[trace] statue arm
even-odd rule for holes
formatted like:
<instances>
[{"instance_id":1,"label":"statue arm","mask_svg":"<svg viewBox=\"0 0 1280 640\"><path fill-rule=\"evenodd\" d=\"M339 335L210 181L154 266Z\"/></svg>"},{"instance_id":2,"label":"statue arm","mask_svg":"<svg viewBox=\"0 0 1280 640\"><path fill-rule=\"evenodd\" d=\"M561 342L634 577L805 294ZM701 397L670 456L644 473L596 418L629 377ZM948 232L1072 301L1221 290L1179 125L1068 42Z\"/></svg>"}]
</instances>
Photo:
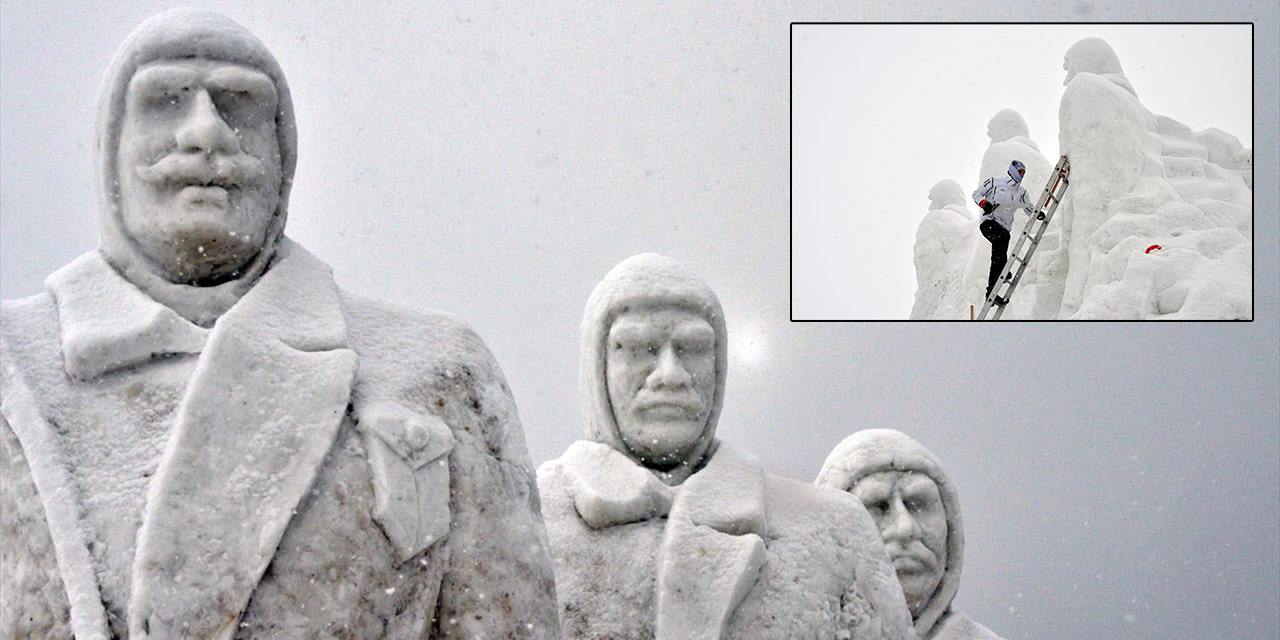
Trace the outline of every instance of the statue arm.
<instances>
[{"instance_id":1,"label":"statue arm","mask_svg":"<svg viewBox=\"0 0 1280 640\"><path fill-rule=\"evenodd\" d=\"M448 560L437 606L435 638L559 638L559 632L553 570L545 528L542 521L534 472L528 456L515 404L496 364L485 350L484 362L451 379L446 397L454 406L446 407L457 443L450 457L452 525L446 543Z\"/></svg>"}]
</instances>

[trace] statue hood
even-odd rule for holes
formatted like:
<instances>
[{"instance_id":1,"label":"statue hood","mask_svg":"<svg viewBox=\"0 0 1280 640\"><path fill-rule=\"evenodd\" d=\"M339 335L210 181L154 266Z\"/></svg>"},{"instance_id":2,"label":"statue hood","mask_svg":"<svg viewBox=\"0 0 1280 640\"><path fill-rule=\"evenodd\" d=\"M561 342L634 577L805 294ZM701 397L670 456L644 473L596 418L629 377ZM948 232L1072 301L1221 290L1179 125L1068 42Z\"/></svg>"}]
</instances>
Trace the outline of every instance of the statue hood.
<instances>
[{"instance_id":1,"label":"statue hood","mask_svg":"<svg viewBox=\"0 0 1280 640\"><path fill-rule=\"evenodd\" d=\"M933 480L938 487L946 515L948 530L946 542L947 558L942 579L915 620L915 629L921 638L927 638L933 627L950 608L958 590L963 562L963 529L960 506L957 493L936 457L921 444L901 432L890 429L871 429L857 432L839 443L825 461L815 483L847 492L864 476L883 471L910 471L924 474Z\"/></svg>"},{"instance_id":2,"label":"statue hood","mask_svg":"<svg viewBox=\"0 0 1280 640\"><path fill-rule=\"evenodd\" d=\"M944 179L935 184L929 191L930 211L939 210L951 205L957 205L964 209L966 205L966 194L963 188L954 180Z\"/></svg>"},{"instance_id":3,"label":"statue hood","mask_svg":"<svg viewBox=\"0 0 1280 640\"><path fill-rule=\"evenodd\" d=\"M609 398L606 375L607 339L612 323L621 313L638 308L679 308L700 316L709 322L715 333L715 386L712 406L696 450L697 457L701 458L711 447L718 418L722 408L727 368L727 331L721 306L713 291L701 280L676 261L653 253L645 253L626 259L613 268L595 288L589 299L582 319L580 351L580 395L587 439L607 444L639 464L639 459L622 440Z\"/></svg>"},{"instance_id":4,"label":"statue hood","mask_svg":"<svg viewBox=\"0 0 1280 640\"><path fill-rule=\"evenodd\" d=\"M1024 118L1017 111L1010 109L1003 109L995 114L988 123L988 135L992 143L1006 141L1016 136L1029 137L1029 130Z\"/></svg>"},{"instance_id":5,"label":"statue hood","mask_svg":"<svg viewBox=\"0 0 1280 640\"><path fill-rule=\"evenodd\" d=\"M163 289L169 299L210 300L210 308L226 308L265 271L277 249L285 226L288 198L296 164L296 123L288 85L277 61L261 41L239 24L219 14L180 7L154 16L137 26L122 42L104 76L100 93L96 127L96 169L99 201L100 251L111 265L128 279L146 290ZM217 286L203 287L169 283L153 272L127 232L122 217L118 175L117 158L128 84L138 68L154 60L199 58L240 64L260 71L272 79L278 94L276 126L281 164L281 184L278 202L260 253L248 264L240 278Z\"/></svg>"},{"instance_id":6,"label":"statue hood","mask_svg":"<svg viewBox=\"0 0 1280 640\"><path fill-rule=\"evenodd\" d=\"M1117 54L1107 42L1101 38L1091 37L1080 40L1069 48L1064 57L1064 70L1068 71L1062 85L1067 85L1080 73L1092 73L1103 77L1118 85L1136 97L1136 91L1125 75Z\"/></svg>"}]
</instances>

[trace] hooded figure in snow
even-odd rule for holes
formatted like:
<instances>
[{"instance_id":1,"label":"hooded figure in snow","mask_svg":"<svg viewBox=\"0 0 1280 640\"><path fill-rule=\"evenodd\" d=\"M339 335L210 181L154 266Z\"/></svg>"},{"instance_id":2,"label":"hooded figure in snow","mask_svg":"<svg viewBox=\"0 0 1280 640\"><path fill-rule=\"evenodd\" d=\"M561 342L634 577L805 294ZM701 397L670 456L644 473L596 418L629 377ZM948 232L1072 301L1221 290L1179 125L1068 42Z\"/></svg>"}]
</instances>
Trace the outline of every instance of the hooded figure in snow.
<instances>
[{"instance_id":1,"label":"hooded figure in snow","mask_svg":"<svg viewBox=\"0 0 1280 640\"><path fill-rule=\"evenodd\" d=\"M580 390L587 437L538 469L538 481L555 563L561 622L566 638L657 639L700 638L911 638L911 619L870 517L852 497L767 474L754 457L714 438L724 396L727 361L727 334L721 305L708 286L676 262L652 253L625 259L610 272L591 294L582 322Z\"/></svg>"},{"instance_id":2,"label":"hooded figure in snow","mask_svg":"<svg viewBox=\"0 0 1280 640\"><path fill-rule=\"evenodd\" d=\"M913 248L913 261L917 277L917 290L911 314L912 319L935 319L941 317L940 309L945 306L956 306L963 284L964 258L975 251L974 227L977 223L973 215L966 207L966 196L963 188L954 180L944 179L935 184L929 191L930 209L918 227Z\"/></svg>"},{"instance_id":3,"label":"hooded figure in snow","mask_svg":"<svg viewBox=\"0 0 1280 640\"><path fill-rule=\"evenodd\" d=\"M903 433L889 429L870 429L853 434L840 443L827 458L815 482L819 485L851 493L861 500L875 520L900 580L913 617L916 631L923 640L1000 640L998 635L950 607L959 587L963 555L963 529L958 496L936 457L920 444Z\"/></svg>"},{"instance_id":4,"label":"hooded figure in snow","mask_svg":"<svg viewBox=\"0 0 1280 640\"><path fill-rule=\"evenodd\" d=\"M355 298L338 290L328 266L283 235L296 149L294 118L287 82L271 52L243 27L217 14L179 8L144 21L121 45L105 78L97 123L101 245L48 277L44 293L0 305L3 399L0 409L0 510L6 515L0 546L1 637L119 638L426 637L558 637L552 575L532 472L515 408L500 371L478 336L456 320Z\"/></svg>"},{"instance_id":5,"label":"hooded figure in snow","mask_svg":"<svg viewBox=\"0 0 1280 640\"><path fill-rule=\"evenodd\" d=\"M1014 159L1009 165L1006 178L993 177L986 179L980 187L972 193L973 200L984 210L979 228L984 237L992 243L991 265L986 293L989 297L1008 259L1008 245L1010 240L1015 206L1001 206L1005 205L1021 205L1022 210L1029 216L1032 204L1021 184L1026 171L1024 163Z\"/></svg>"},{"instance_id":6,"label":"hooded figure in snow","mask_svg":"<svg viewBox=\"0 0 1280 640\"><path fill-rule=\"evenodd\" d=\"M1253 319L1251 154L1235 138L1215 129L1197 132L1172 118L1154 114L1139 101L1114 49L1103 39L1086 37L1072 46L1064 55L1065 87L1059 109L1060 150L1072 159L1072 185L1060 206L1065 273L1057 319ZM1162 249L1147 252L1153 244Z\"/></svg>"}]
</instances>

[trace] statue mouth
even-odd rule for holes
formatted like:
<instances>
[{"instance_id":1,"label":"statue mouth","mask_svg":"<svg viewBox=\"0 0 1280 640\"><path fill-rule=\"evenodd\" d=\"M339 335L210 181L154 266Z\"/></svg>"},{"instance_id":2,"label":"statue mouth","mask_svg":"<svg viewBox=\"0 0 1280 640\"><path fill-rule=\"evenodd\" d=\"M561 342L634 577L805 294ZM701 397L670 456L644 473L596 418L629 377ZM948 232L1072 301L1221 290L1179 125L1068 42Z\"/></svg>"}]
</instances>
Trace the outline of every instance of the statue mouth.
<instances>
[{"instance_id":1,"label":"statue mouth","mask_svg":"<svg viewBox=\"0 0 1280 640\"><path fill-rule=\"evenodd\" d=\"M178 152L168 155L149 165L136 168L136 173L143 180L154 185L163 185L182 190L192 187L205 188L219 188L225 191L254 184L262 180L266 174L265 165L255 157L242 153L230 156Z\"/></svg>"},{"instance_id":2,"label":"statue mouth","mask_svg":"<svg viewBox=\"0 0 1280 640\"><path fill-rule=\"evenodd\" d=\"M657 398L640 402L635 407L635 412L649 419L689 419L696 418L701 410L701 402L690 398L671 398Z\"/></svg>"},{"instance_id":3,"label":"statue mouth","mask_svg":"<svg viewBox=\"0 0 1280 640\"><path fill-rule=\"evenodd\" d=\"M937 560L927 550L906 550L895 553L890 549L891 562L897 572L902 573L926 573L932 571Z\"/></svg>"},{"instance_id":4,"label":"statue mouth","mask_svg":"<svg viewBox=\"0 0 1280 640\"><path fill-rule=\"evenodd\" d=\"M215 184L191 184L180 188L178 196L187 206L211 206L225 210L230 204L230 196L228 187Z\"/></svg>"}]
</instances>

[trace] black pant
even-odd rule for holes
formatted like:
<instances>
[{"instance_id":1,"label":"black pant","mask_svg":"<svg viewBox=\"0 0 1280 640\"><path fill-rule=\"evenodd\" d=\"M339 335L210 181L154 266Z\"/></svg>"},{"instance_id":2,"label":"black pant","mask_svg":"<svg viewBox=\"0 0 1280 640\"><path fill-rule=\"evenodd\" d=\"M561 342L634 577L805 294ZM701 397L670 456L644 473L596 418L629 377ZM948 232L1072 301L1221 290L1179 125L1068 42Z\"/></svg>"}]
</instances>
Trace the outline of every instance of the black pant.
<instances>
[{"instance_id":1,"label":"black pant","mask_svg":"<svg viewBox=\"0 0 1280 640\"><path fill-rule=\"evenodd\" d=\"M1011 235L1009 231L1005 229L995 220L985 220L980 225L980 230L982 234L992 245L991 263L988 286L986 291L989 296L1007 262L1007 253Z\"/></svg>"}]
</instances>

